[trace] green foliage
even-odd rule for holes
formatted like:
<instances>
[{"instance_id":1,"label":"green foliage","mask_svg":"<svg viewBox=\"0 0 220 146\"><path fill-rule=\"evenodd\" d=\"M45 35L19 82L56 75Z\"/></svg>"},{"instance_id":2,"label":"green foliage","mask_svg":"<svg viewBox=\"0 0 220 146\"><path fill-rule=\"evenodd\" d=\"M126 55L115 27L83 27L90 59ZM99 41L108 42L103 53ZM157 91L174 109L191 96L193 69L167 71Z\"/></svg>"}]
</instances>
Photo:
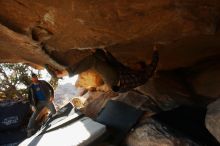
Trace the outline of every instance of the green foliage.
<instances>
[{"instance_id":1,"label":"green foliage","mask_svg":"<svg viewBox=\"0 0 220 146\"><path fill-rule=\"evenodd\" d=\"M0 63L0 98L3 99L26 99L27 97L27 89L26 91L27 86L29 86L31 82L31 80L30 76L31 72L37 72L38 76L40 77L42 76L41 72L36 70L29 66L28 65L19 63L19 64L2 63L1 65ZM50 82L54 87L57 86L59 80L51 78L51 80Z\"/></svg>"}]
</instances>

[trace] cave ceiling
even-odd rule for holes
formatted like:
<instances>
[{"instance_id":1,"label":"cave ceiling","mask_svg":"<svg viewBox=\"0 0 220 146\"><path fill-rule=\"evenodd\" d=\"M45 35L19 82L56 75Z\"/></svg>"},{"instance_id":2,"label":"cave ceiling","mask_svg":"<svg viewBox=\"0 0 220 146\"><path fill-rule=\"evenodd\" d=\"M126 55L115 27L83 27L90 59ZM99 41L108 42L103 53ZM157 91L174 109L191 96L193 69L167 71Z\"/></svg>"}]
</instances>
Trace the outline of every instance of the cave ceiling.
<instances>
[{"instance_id":1,"label":"cave ceiling","mask_svg":"<svg viewBox=\"0 0 220 146\"><path fill-rule=\"evenodd\" d=\"M73 64L91 53L91 49L100 47L109 51L118 59L126 65L131 65L140 60L148 62L151 56L153 45L157 45L160 55L159 69L164 70L190 66L200 61L213 56L218 57L220 54L220 33L219 29L220 25L220 0L121 0L66 0L62 1L58 0L0 0L0 62L21 62L40 65L49 64L58 69L63 69L64 66Z\"/></svg>"}]
</instances>

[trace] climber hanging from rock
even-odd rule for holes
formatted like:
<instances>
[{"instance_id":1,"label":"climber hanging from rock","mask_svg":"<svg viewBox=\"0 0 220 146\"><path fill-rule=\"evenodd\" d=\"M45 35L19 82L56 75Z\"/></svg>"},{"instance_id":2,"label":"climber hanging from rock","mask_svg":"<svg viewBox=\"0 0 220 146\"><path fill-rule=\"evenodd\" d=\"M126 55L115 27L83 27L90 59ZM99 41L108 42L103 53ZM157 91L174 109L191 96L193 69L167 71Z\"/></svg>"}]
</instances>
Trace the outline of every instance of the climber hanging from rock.
<instances>
[{"instance_id":1,"label":"climber hanging from rock","mask_svg":"<svg viewBox=\"0 0 220 146\"><path fill-rule=\"evenodd\" d=\"M62 77L69 74L69 76L73 76L81 73L88 70L89 69L93 69L99 73L105 83L110 86L113 91L116 92L125 92L131 89L144 84L152 76L156 69L158 63L159 57L159 55L156 46L155 46L153 50L153 54L151 63L147 65L143 62L139 62L141 69L137 70L131 69L121 63L109 52L103 49L96 49L94 53L86 57L82 60L72 66L66 68L66 70L64 71L53 70L47 66L47 69L58 77Z\"/></svg>"}]
</instances>

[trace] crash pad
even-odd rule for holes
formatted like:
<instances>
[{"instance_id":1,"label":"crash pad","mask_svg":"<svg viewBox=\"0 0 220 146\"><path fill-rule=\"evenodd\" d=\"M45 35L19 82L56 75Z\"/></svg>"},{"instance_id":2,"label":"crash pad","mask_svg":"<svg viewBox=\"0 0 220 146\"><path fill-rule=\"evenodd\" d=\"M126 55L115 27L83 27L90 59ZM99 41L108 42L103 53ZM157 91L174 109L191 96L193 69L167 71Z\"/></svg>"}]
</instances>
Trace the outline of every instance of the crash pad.
<instances>
[{"instance_id":1,"label":"crash pad","mask_svg":"<svg viewBox=\"0 0 220 146\"><path fill-rule=\"evenodd\" d=\"M118 145L119 145L127 134L137 122L142 115L143 115L143 111L135 108L129 105L122 102L113 100L109 100L106 105L99 114L96 119L96 121L107 126L111 133L110 136L109 136L113 144Z\"/></svg>"},{"instance_id":2,"label":"crash pad","mask_svg":"<svg viewBox=\"0 0 220 146\"><path fill-rule=\"evenodd\" d=\"M19 101L21 102L10 102L3 104L2 102L0 105L0 131L8 130L18 128L22 126L24 124L26 124L31 113L30 109L29 104L28 102L23 102Z\"/></svg>"},{"instance_id":3,"label":"crash pad","mask_svg":"<svg viewBox=\"0 0 220 146\"><path fill-rule=\"evenodd\" d=\"M63 127L46 133L41 135L36 134L19 144L19 146L88 146L88 144L92 142L98 138L104 133L105 133L106 129L105 125L98 123L87 117L84 117L80 119Z\"/></svg>"},{"instance_id":4,"label":"crash pad","mask_svg":"<svg viewBox=\"0 0 220 146\"><path fill-rule=\"evenodd\" d=\"M48 120L44 125L42 125L41 129L31 137L22 142L19 146L28 146L26 145L33 146L59 146L63 145L67 146L78 145L86 146L90 143L97 139L99 137L105 132L106 126L95 121L89 118L84 116L81 112L75 109L71 103L69 103L58 111L56 115Z\"/></svg>"}]
</instances>

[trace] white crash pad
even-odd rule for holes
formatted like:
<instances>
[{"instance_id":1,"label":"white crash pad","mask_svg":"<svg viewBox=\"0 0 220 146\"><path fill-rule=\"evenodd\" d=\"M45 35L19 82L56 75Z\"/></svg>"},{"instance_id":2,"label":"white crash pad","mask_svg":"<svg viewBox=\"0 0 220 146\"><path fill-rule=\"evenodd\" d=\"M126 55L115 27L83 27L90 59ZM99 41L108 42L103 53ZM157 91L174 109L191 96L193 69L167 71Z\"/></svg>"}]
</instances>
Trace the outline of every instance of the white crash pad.
<instances>
[{"instance_id":1,"label":"white crash pad","mask_svg":"<svg viewBox=\"0 0 220 146\"><path fill-rule=\"evenodd\" d=\"M36 134L20 143L19 146L85 146L89 144L98 138L105 133L106 130L106 126L92 120L92 119L87 117L83 117L77 121L70 124L64 127L46 133L42 135L39 135L40 132L37 132Z\"/></svg>"}]
</instances>

